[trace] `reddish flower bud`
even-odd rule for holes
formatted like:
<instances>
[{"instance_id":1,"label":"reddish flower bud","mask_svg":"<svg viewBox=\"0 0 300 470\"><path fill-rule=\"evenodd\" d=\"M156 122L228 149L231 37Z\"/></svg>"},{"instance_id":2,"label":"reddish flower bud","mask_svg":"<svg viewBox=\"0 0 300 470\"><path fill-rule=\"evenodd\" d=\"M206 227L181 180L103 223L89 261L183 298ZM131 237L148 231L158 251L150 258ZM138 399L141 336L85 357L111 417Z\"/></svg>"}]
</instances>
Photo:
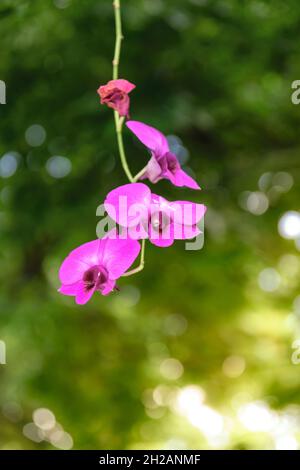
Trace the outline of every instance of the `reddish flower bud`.
<instances>
[{"instance_id":1,"label":"reddish flower bud","mask_svg":"<svg viewBox=\"0 0 300 470\"><path fill-rule=\"evenodd\" d=\"M135 87L135 85L126 80L122 79L118 79L109 81L106 85L100 86L97 92L99 95L101 100L101 104L105 104L109 107L112 108L118 112L120 116L124 116L129 117L129 112L130 100L128 95Z\"/></svg>"}]
</instances>

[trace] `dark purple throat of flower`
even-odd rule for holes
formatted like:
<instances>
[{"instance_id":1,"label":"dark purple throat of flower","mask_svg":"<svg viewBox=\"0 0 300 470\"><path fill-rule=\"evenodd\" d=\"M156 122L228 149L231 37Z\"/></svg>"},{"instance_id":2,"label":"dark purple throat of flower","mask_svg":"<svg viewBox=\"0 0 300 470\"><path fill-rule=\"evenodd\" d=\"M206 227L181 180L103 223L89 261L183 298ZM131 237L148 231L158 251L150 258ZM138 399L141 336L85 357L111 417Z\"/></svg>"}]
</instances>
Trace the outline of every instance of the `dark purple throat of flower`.
<instances>
[{"instance_id":1,"label":"dark purple throat of flower","mask_svg":"<svg viewBox=\"0 0 300 470\"><path fill-rule=\"evenodd\" d=\"M100 291L100 293L108 279L108 273L106 269L104 267L100 266L94 266L85 271L85 272L83 276L84 287L86 292L87 292L93 289Z\"/></svg>"},{"instance_id":2,"label":"dark purple throat of flower","mask_svg":"<svg viewBox=\"0 0 300 470\"><path fill-rule=\"evenodd\" d=\"M179 167L179 164L177 159L176 156L171 153L167 153L165 156L167 164L167 169L174 175Z\"/></svg>"},{"instance_id":3,"label":"dark purple throat of flower","mask_svg":"<svg viewBox=\"0 0 300 470\"><path fill-rule=\"evenodd\" d=\"M160 167L162 176L166 174L169 171L174 176L180 167L180 166L177 159L175 155L169 152L165 154L158 156L155 155L156 160L158 163Z\"/></svg>"}]
</instances>

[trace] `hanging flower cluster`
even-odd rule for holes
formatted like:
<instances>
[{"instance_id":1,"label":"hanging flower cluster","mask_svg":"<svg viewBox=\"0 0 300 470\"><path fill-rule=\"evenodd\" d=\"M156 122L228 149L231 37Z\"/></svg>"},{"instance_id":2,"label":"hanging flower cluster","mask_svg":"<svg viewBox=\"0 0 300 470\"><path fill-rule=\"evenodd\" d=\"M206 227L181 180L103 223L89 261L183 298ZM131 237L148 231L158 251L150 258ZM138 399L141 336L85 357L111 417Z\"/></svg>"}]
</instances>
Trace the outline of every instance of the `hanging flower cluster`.
<instances>
[{"instance_id":1,"label":"hanging flower cluster","mask_svg":"<svg viewBox=\"0 0 300 470\"><path fill-rule=\"evenodd\" d=\"M117 289L116 281L122 276L129 276L142 270L144 266L145 239L159 247L168 247L176 240L190 239L199 235L200 231L197 225L207 211L205 205L187 201L170 201L152 192L146 184L136 181L147 180L154 184L163 179L169 180L174 186L201 189L195 180L183 171L175 154L171 152L167 139L160 131L142 122L129 120L130 101L129 94L136 86L126 80L117 78L122 33L119 1L115 1L116 35L116 44L114 62L114 79L99 87L98 92L101 102L114 110L116 130L121 162L130 183L114 189L106 196L104 203L105 210L112 220L119 226L119 230L113 229L102 238L91 241L80 246L71 252L63 262L59 271L59 278L61 282L59 293L75 297L76 304L85 304L97 290L104 296ZM126 127L149 149L151 157L147 165L134 178L129 170L125 154L122 136L123 124L127 118ZM128 270L140 254L140 265L129 271Z\"/></svg>"}]
</instances>

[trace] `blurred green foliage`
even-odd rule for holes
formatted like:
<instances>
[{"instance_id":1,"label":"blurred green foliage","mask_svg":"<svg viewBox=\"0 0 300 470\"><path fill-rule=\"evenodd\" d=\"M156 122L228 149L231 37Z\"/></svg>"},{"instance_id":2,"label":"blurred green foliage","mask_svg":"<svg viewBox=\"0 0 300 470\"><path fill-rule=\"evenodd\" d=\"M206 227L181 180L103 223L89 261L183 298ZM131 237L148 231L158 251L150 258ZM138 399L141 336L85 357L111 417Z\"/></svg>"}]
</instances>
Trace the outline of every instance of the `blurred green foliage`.
<instances>
[{"instance_id":1,"label":"blurred green foliage","mask_svg":"<svg viewBox=\"0 0 300 470\"><path fill-rule=\"evenodd\" d=\"M250 0L122 0L124 38L119 75L138 85L131 95L131 116L182 139L186 164L201 183L201 193L175 188L165 181L155 185L155 191L171 199L193 199L209 206L205 222L205 245L202 251L186 251L183 241L163 250L147 244L145 271L120 282L121 291L106 298L96 295L86 307L77 307L72 299L57 294L59 265L72 248L96 237L96 209L111 188L127 182L119 163L111 110L100 106L96 89L111 78L114 41L113 5L107 0L0 0L0 77L7 85L7 105L0 105L0 156L10 153L19 167L9 178L11 159L0 160L0 339L6 342L8 364L0 366L0 447L46 449L71 445L33 441L28 426L36 409L50 409L65 431L71 435L75 449L158 448L267 448L298 445L300 414L300 367L291 362L292 342L300 337L299 316L292 305L299 292L300 258L294 243L279 236L277 222L286 211L299 209L299 124L300 108L291 103L291 82L300 78L299 47L300 3L295 0ZM147 152L126 131L124 137L130 166L135 174L147 161ZM185 407L194 406L183 390L196 390L206 397L194 423ZM71 172L63 178L54 178L49 159L54 156L64 156L63 165L71 163ZM36 124L46 129L46 140L40 145L29 145L30 126ZM264 289L263 272L270 277L271 288ZM260 425L269 420L277 423L276 428ZM257 414L256 426L248 415ZM192 384L200 388L185 389Z\"/></svg>"}]
</instances>

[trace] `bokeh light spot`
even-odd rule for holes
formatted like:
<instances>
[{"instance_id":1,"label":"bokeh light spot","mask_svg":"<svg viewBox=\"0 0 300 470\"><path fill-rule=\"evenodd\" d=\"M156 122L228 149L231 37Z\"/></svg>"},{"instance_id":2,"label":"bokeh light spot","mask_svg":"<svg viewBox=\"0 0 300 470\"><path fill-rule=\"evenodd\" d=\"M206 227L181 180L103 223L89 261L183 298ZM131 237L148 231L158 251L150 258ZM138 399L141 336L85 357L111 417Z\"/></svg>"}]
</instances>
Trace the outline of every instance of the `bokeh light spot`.
<instances>
[{"instance_id":1,"label":"bokeh light spot","mask_svg":"<svg viewBox=\"0 0 300 470\"><path fill-rule=\"evenodd\" d=\"M35 425L44 431L48 431L54 427L56 422L54 414L49 410L45 408L39 408L34 411L33 416L33 420Z\"/></svg>"},{"instance_id":2,"label":"bokeh light spot","mask_svg":"<svg viewBox=\"0 0 300 470\"><path fill-rule=\"evenodd\" d=\"M277 290L280 285L281 281L281 277L279 273L273 268L266 268L259 273L258 282L261 289L267 292L272 292Z\"/></svg>"},{"instance_id":3,"label":"bokeh light spot","mask_svg":"<svg viewBox=\"0 0 300 470\"><path fill-rule=\"evenodd\" d=\"M46 168L49 174L53 177L58 179L61 178L65 177L70 173L72 169L72 166L71 162L68 158L61 156L53 156L48 160L46 164Z\"/></svg>"},{"instance_id":4,"label":"bokeh light spot","mask_svg":"<svg viewBox=\"0 0 300 470\"><path fill-rule=\"evenodd\" d=\"M167 379L171 380L175 380L179 379L182 375L184 371L183 364L182 366L181 362L176 359L172 358L168 358L163 361L162 362L160 366L160 371L162 375L163 376Z\"/></svg>"},{"instance_id":5,"label":"bokeh light spot","mask_svg":"<svg viewBox=\"0 0 300 470\"><path fill-rule=\"evenodd\" d=\"M45 141L46 137L46 132L43 126L36 124L35 124L27 128L25 133L25 137L26 141L30 146L35 147L41 146Z\"/></svg>"},{"instance_id":6,"label":"bokeh light spot","mask_svg":"<svg viewBox=\"0 0 300 470\"><path fill-rule=\"evenodd\" d=\"M284 238L289 239L297 239L300 235L300 213L296 211L287 211L280 219L278 225L279 234Z\"/></svg>"},{"instance_id":7,"label":"bokeh light spot","mask_svg":"<svg viewBox=\"0 0 300 470\"><path fill-rule=\"evenodd\" d=\"M6 178L10 177L16 172L18 165L18 161L20 157L16 152L9 152L5 154L4 154L0 160L0 176L4 178Z\"/></svg>"},{"instance_id":8,"label":"bokeh light spot","mask_svg":"<svg viewBox=\"0 0 300 470\"><path fill-rule=\"evenodd\" d=\"M226 358L223 363L222 368L224 375L231 378L236 378L243 374L244 371L246 366L245 360L243 357L239 356L234 356L234 355Z\"/></svg>"}]
</instances>

